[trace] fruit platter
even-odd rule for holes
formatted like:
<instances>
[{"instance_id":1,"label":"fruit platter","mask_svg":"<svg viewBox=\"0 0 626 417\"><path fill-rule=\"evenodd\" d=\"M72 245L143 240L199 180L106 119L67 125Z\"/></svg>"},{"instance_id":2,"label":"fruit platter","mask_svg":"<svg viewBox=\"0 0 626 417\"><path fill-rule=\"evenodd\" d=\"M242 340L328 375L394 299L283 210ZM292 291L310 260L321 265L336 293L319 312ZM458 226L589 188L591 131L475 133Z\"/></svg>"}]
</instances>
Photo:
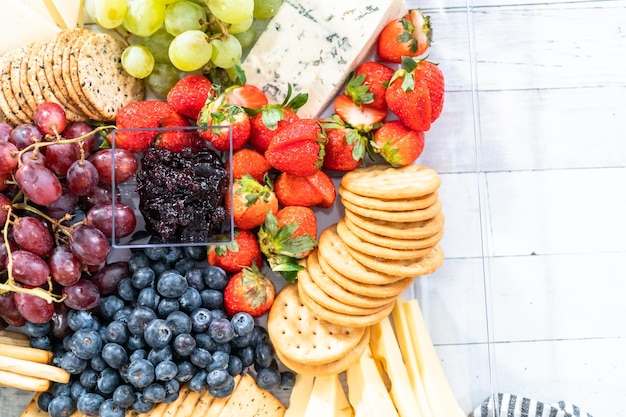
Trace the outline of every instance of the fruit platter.
<instances>
[{"instance_id":1,"label":"fruit platter","mask_svg":"<svg viewBox=\"0 0 626 417\"><path fill-rule=\"evenodd\" d=\"M28 31L2 45L0 111L1 222L3 233L0 307L0 386L29 394L18 416L84 417L317 416L465 416L447 378L419 304L412 295L415 281L428 278L444 264L445 209L439 195L441 179L436 170L422 163L430 131L445 110L445 68L430 59L435 24L417 6L401 0L323 2L284 0L6 0L0 8L40 31Z\"/></svg>"}]
</instances>

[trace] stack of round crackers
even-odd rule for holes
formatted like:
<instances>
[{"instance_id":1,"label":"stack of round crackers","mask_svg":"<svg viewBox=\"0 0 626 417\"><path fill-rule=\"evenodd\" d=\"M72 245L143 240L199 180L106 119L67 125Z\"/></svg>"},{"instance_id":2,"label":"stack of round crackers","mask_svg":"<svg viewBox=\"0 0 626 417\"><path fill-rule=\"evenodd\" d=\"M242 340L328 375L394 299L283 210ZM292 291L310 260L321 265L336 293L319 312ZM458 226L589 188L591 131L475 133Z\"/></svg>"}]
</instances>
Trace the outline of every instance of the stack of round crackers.
<instances>
[{"instance_id":1,"label":"stack of round crackers","mask_svg":"<svg viewBox=\"0 0 626 417\"><path fill-rule=\"evenodd\" d=\"M54 39L44 43L33 43L9 52L0 57L0 71L3 82L0 91L0 113L8 124L15 125L32 123L33 113L39 104L46 101L56 102L64 108L68 121L114 121L120 108L127 103L144 99L145 89L143 81L136 79L125 72L121 65L121 57L125 45L111 35L77 28L61 31Z\"/></svg>"}]
</instances>

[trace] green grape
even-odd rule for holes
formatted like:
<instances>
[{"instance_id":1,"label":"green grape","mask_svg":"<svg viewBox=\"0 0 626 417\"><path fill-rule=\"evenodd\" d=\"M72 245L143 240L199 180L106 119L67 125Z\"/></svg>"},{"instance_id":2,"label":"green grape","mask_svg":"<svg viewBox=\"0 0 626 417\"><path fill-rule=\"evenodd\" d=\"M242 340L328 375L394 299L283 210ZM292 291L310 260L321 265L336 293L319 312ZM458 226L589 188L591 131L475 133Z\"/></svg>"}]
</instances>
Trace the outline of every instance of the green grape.
<instances>
[{"instance_id":1,"label":"green grape","mask_svg":"<svg viewBox=\"0 0 626 417\"><path fill-rule=\"evenodd\" d=\"M213 48L211 60L215 66L222 68L230 68L236 65L240 61L242 54L242 47L238 40L235 36L231 36L225 39L215 39L211 41Z\"/></svg>"},{"instance_id":2,"label":"green grape","mask_svg":"<svg viewBox=\"0 0 626 417\"><path fill-rule=\"evenodd\" d=\"M175 37L166 31L165 27L160 27L155 33L148 37L142 38L141 37L140 42L149 49L157 63L170 63L168 52L169 46L174 38Z\"/></svg>"},{"instance_id":3,"label":"green grape","mask_svg":"<svg viewBox=\"0 0 626 417\"><path fill-rule=\"evenodd\" d=\"M95 4L94 16L98 24L104 28L111 29L118 27L123 23L128 7L126 0L95 0Z\"/></svg>"},{"instance_id":4,"label":"green grape","mask_svg":"<svg viewBox=\"0 0 626 417\"><path fill-rule=\"evenodd\" d=\"M258 19L268 19L273 17L278 11L284 0L254 0L253 18Z\"/></svg>"},{"instance_id":5,"label":"green grape","mask_svg":"<svg viewBox=\"0 0 626 417\"><path fill-rule=\"evenodd\" d=\"M165 27L168 32L175 36L188 30L203 30L206 26L202 24L207 20L206 9L199 5L190 1L182 0L167 6L165 18Z\"/></svg>"},{"instance_id":6,"label":"green grape","mask_svg":"<svg viewBox=\"0 0 626 417\"><path fill-rule=\"evenodd\" d=\"M127 73L136 78L142 79L148 76L153 70L155 63L154 57L148 48L143 45L133 44L125 48L121 57L121 62L122 66Z\"/></svg>"},{"instance_id":7,"label":"green grape","mask_svg":"<svg viewBox=\"0 0 626 417\"><path fill-rule=\"evenodd\" d=\"M129 32L137 36L144 37L150 36L158 30L164 23L166 6L162 3L156 0L133 0L128 2L128 8L124 22L125 26Z\"/></svg>"},{"instance_id":8,"label":"green grape","mask_svg":"<svg viewBox=\"0 0 626 417\"><path fill-rule=\"evenodd\" d=\"M174 3L180 0L155 0L159 3L165 4L166 5Z\"/></svg>"},{"instance_id":9,"label":"green grape","mask_svg":"<svg viewBox=\"0 0 626 417\"><path fill-rule=\"evenodd\" d=\"M199 30L189 30L175 37L171 43L168 51L170 60L175 67L182 71L195 71L201 68L211 60L213 45L209 42L209 38L206 33Z\"/></svg>"},{"instance_id":10,"label":"green grape","mask_svg":"<svg viewBox=\"0 0 626 417\"><path fill-rule=\"evenodd\" d=\"M251 15L248 19L238 24L233 24L228 28L228 32L231 34L238 34L246 31L251 27L254 20L252 16Z\"/></svg>"},{"instance_id":11,"label":"green grape","mask_svg":"<svg viewBox=\"0 0 626 417\"><path fill-rule=\"evenodd\" d=\"M217 18L223 22L229 24L237 24L243 22L253 15L254 4L254 0L206 0L210 11Z\"/></svg>"},{"instance_id":12,"label":"green grape","mask_svg":"<svg viewBox=\"0 0 626 417\"><path fill-rule=\"evenodd\" d=\"M145 80L146 86L155 94L162 98L166 98L169 91L180 78L178 70L170 64L166 63L156 63L152 72Z\"/></svg>"},{"instance_id":13,"label":"green grape","mask_svg":"<svg viewBox=\"0 0 626 417\"><path fill-rule=\"evenodd\" d=\"M254 26L251 26L249 29L241 33L238 33L234 35L239 41L243 49L249 48L254 42L256 38L256 30Z\"/></svg>"}]
</instances>

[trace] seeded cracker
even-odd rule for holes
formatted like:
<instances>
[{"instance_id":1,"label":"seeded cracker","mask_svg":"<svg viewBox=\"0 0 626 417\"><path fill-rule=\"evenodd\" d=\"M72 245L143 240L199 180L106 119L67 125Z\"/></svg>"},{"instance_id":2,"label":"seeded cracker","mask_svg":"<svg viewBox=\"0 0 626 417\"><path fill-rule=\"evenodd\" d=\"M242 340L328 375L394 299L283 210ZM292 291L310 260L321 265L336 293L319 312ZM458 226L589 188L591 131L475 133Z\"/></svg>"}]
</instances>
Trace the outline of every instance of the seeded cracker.
<instances>
[{"instance_id":1,"label":"seeded cracker","mask_svg":"<svg viewBox=\"0 0 626 417\"><path fill-rule=\"evenodd\" d=\"M125 46L111 35L100 33L87 39L80 50L78 57L78 78L83 91L87 99L103 116L106 120L114 121L120 108L131 102L143 100L145 96L145 88L142 80L138 80L124 71L121 64L121 56Z\"/></svg>"},{"instance_id":2,"label":"seeded cracker","mask_svg":"<svg viewBox=\"0 0 626 417\"><path fill-rule=\"evenodd\" d=\"M0 109L8 123L14 126L20 124L20 121L10 108L4 93L3 89L0 88ZM10 63L11 53L8 53L0 57L0 68L4 67L8 61Z\"/></svg>"},{"instance_id":3,"label":"seeded cracker","mask_svg":"<svg viewBox=\"0 0 626 417\"><path fill-rule=\"evenodd\" d=\"M30 45L26 45L18 49L11 60L10 75L10 82L14 97L19 107L19 109L23 116L30 120L32 119L33 111L28 104L25 95L31 93L27 90L23 92L21 82L21 69L22 63L26 60L30 53Z\"/></svg>"},{"instance_id":4,"label":"seeded cracker","mask_svg":"<svg viewBox=\"0 0 626 417\"><path fill-rule=\"evenodd\" d=\"M2 61L0 80L2 80L2 88L3 94L10 111L20 123L29 123L30 119L23 113L19 105L11 88L11 65L14 57L19 53L19 49L11 51L9 54L5 55L6 59Z\"/></svg>"},{"instance_id":5,"label":"seeded cracker","mask_svg":"<svg viewBox=\"0 0 626 417\"><path fill-rule=\"evenodd\" d=\"M28 106L33 113L36 108L38 103L28 81L28 65L32 54L35 50L39 51L37 46L34 42L33 44L29 45L28 52L23 58L20 64L20 72L19 77L20 87Z\"/></svg>"},{"instance_id":6,"label":"seeded cracker","mask_svg":"<svg viewBox=\"0 0 626 417\"><path fill-rule=\"evenodd\" d=\"M66 97L66 101L71 102L73 106L79 109L77 105L73 103L69 94L68 88L63 77L63 60L65 51L69 48L72 42L82 34L86 33L86 30L77 28L63 31L58 34L54 43L52 60L53 68L53 74L55 82L59 89L60 93Z\"/></svg>"},{"instance_id":7,"label":"seeded cracker","mask_svg":"<svg viewBox=\"0 0 626 417\"><path fill-rule=\"evenodd\" d=\"M101 115L92 107L83 92L77 79L74 75L78 70L78 54L85 41L96 34L92 32L88 32L79 36L72 41L69 48L64 52L62 67L65 84L72 99L88 117L94 120L98 120L102 119Z\"/></svg>"},{"instance_id":8,"label":"seeded cracker","mask_svg":"<svg viewBox=\"0 0 626 417\"><path fill-rule=\"evenodd\" d=\"M45 48L42 52L43 56L43 68L46 78L51 90L64 108L72 112L77 115L83 116L83 120L88 118L83 113L70 99L66 91L59 86L54 75L54 50L56 42L56 39L45 44Z\"/></svg>"}]
</instances>

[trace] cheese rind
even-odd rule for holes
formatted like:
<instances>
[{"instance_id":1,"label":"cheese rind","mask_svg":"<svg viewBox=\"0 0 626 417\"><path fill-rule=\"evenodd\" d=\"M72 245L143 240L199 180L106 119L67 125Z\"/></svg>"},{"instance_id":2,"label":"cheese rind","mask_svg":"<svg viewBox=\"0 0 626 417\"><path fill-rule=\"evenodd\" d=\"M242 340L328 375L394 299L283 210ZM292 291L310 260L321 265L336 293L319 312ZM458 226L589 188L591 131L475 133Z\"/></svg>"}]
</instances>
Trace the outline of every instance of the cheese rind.
<instances>
[{"instance_id":1,"label":"cheese rind","mask_svg":"<svg viewBox=\"0 0 626 417\"><path fill-rule=\"evenodd\" d=\"M248 83L258 86L275 102L283 102L288 90L288 85L292 83L294 95L301 92L310 94L307 103L297 111L300 117L318 117L344 85L351 71L370 54L379 32L389 20L402 15L407 9L403 0L343 0L339 1L299 0L285 0L278 12L266 28L242 63Z\"/></svg>"}]
</instances>

